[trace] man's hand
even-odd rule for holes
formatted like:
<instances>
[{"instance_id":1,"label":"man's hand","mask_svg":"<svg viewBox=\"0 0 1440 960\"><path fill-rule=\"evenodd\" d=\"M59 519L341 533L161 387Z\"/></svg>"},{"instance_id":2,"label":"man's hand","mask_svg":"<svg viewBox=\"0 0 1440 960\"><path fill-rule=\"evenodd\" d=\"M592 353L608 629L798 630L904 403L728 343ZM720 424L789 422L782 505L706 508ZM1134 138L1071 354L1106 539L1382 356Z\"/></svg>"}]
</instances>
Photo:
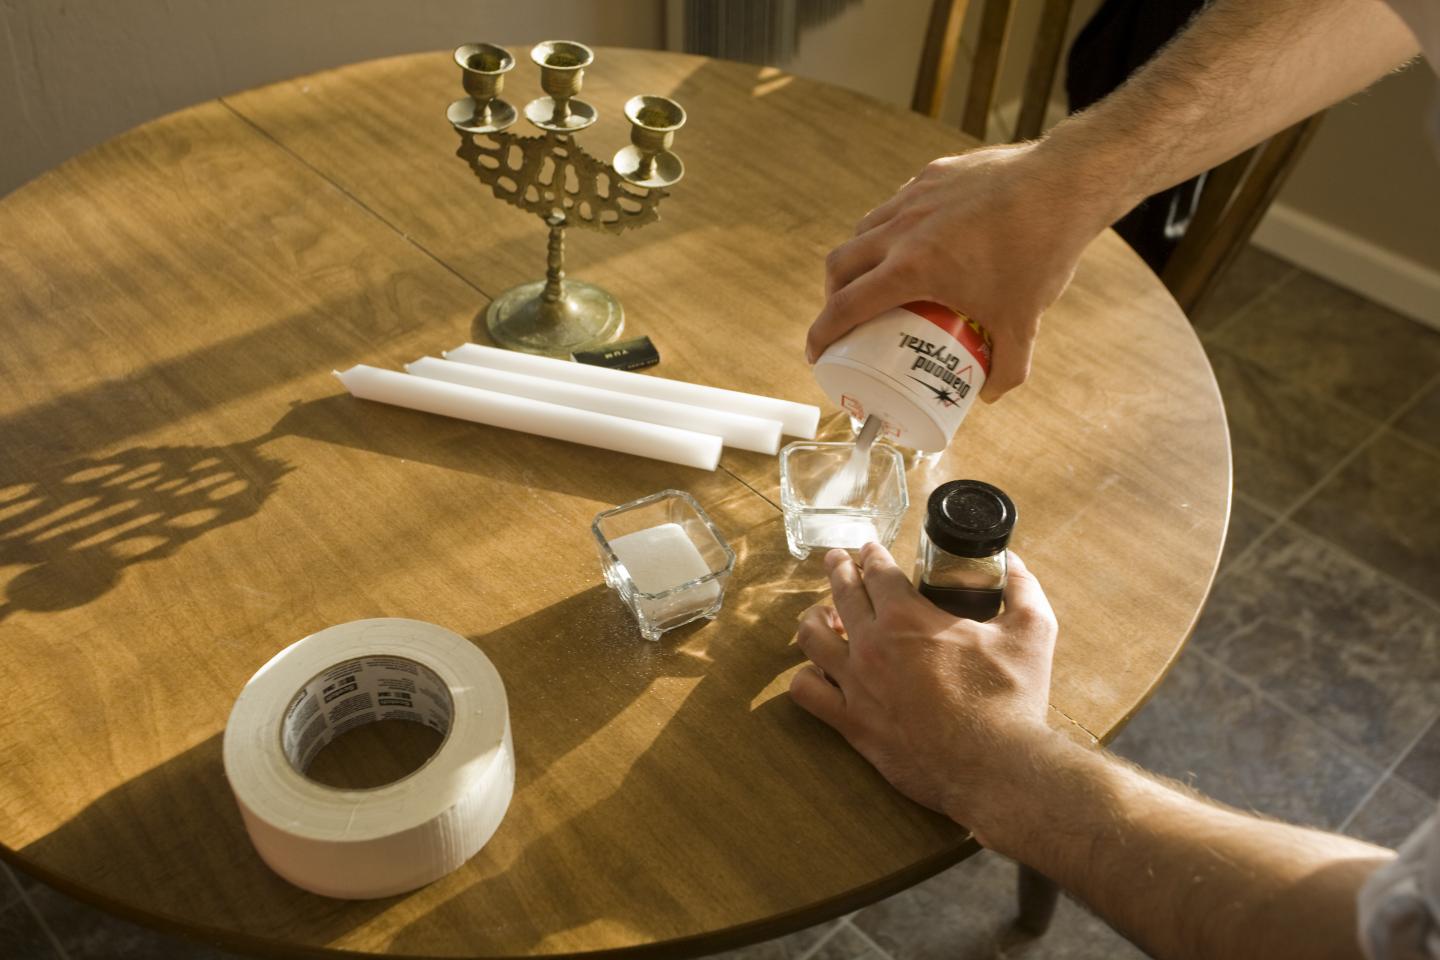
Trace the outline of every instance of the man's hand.
<instances>
[{"instance_id":1,"label":"man's hand","mask_svg":"<svg viewBox=\"0 0 1440 960\"><path fill-rule=\"evenodd\" d=\"M1124 209L1124 201L1079 188L1072 182L1069 167L1036 142L985 148L933 161L921 173L859 222L854 237L831 252L826 263L826 304L807 334L807 358L813 363L830 343L886 310L914 300L932 300L967 315L989 331L993 349L992 367L980 397L991 402L1026 380L1042 314L1067 287L1085 246Z\"/></svg>"},{"instance_id":2,"label":"man's hand","mask_svg":"<svg viewBox=\"0 0 1440 960\"><path fill-rule=\"evenodd\" d=\"M1002 766L1021 760L1033 745L1051 736L1046 721L1052 654L1058 627L1042 588L1018 557L1011 553L1004 613L986 624L955 618L921 597L884 547L871 543L861 550L859 566L841 549L826 555L835 607L815 606L803 614L796 639L811 662L794 677L790 690L797 703L835 728L903 794L968 826L985 843L985 832L1007 806L1000 795L1013 779Z\"/></svg>"}]
</instances>

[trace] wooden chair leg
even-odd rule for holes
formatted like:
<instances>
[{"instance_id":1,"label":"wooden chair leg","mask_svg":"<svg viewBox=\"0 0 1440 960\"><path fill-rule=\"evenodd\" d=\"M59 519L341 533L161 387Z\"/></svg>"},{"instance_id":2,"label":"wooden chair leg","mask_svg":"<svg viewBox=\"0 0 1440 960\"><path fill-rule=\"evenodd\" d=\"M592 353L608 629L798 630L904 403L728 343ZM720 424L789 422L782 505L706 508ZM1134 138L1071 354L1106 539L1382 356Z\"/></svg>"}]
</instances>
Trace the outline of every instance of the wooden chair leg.
<instances>
[{"instance_id":1,"label":"wooden chair leg","mask_svg":"<svg viewBox=\"0 0 1440 960\"><path fill-rule=\"evenodd\" d=\"M1038 872L1022 864L1019 868L1018 880L1019 912L1015 925L1020 930L1032 936L1042 936L1050 925L1058 903L1060 888L1052 881Z\"/></svg>"}]
</instances>

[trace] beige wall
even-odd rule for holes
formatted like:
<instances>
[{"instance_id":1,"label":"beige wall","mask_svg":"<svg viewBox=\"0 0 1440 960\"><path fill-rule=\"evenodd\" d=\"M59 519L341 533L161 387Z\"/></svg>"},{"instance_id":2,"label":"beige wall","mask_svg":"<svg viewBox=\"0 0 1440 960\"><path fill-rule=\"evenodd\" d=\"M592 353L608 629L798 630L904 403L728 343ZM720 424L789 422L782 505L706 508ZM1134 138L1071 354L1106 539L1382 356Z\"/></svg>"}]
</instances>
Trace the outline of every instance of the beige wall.
<instances>
[{"instance_id":1,"label":"beige wall","mask_svg":"<svg viewBox=\"0 0 1440 960\"><path fill-rule=\"evenodd\" d=\"M1279 202L1360 237L1369 238L1384 249L1440 271L1440 161L1430 149L1424 133L1424 122L1436 100L1436 76L1422 61L1378 83L1367 92L1329 110L1308 151L1279 197Z\"/></svg>"},{"instance_id":2,"label":"beige wall","mask_svg":"<svg viewBox=\"0 0 1440 960\"><path fill-rule=\"evenodd\" d=\"M143 121L208 98L332 66L397 53L448 48L472 39L521 44L555 35L593 44L658 47L662 37L658 0L510 0L115 0L29 0L0 7L0 195L78 152Z\"/></svg>"}]
</instances>

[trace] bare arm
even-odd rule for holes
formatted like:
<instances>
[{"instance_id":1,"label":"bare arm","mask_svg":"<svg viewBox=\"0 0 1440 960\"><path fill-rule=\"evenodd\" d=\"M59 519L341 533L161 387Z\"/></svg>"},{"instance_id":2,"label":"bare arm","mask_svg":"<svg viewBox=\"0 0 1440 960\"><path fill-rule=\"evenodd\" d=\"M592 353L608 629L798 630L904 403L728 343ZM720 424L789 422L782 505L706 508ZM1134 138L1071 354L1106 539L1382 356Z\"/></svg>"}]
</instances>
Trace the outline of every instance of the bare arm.
<instances>
[{"instance_id":1,"label":"bare arm","mask_svg":"<svg viewBox=\"0 0 1440 960\"><path fill-rule=\"evenodd\" d=\"M1355 840L1247 816L1156 780L1105 754L1080 748L1049 729L1045 722L1056 622L1039 584L1016 557L1001 616L985 624L950 617L920 596L884 549L872 544L863 549L858 567L842 550L827 556L836 608L814 607L803 619L796 639L814 665L797 673L790 690L796 702L835 728L900 791L970 827L981 843L1034 867L1056 881L1161 960L1361 957L1355 919L1357 893L1365 877L1394 853Z\"/></svg>"},{"instance_id":2,"label":"bare arm","mask_svg":"<svg viewBox=\"0 0 1440 960\"><path fill-rule=\"evenodd\" d=\"M1055 738L1037 742L1027 761L1033 767L1049 767L1049 774L1038 779L1050 801L1016 816L1013 811L995 825L995 847L1051 877L1157 958L1360 958L1356 898L1365 879L1394 853L1346 837L1254 817L1221 807L1176 785L1162 783L1116 759Z\"/></svg>"},{"instance_id":3,"label":"bare arm","mask_svg":"<svg viewBox=\"0 0 1440 960\"><path fill-rule=\"evenodd\" d=\"M1088 110L1056 126L1042 148L1083 169L1082 177L1093 178L1116 218L1140 200L1217 165L1288 126L1363 89L1418 53L1418 42L1401 19L1381 0L1217 0L1196 17L1192 24L1120 88Z\"/></svg>"},{"instance_id":4,"label":"bare arm","mask_svg":"<svg viewBox=\"0 0 1440 960\"><path fill-rule=\"evenodd\" d=\"M1026 380L1042 313L1065 289L1087 244L1143 198L1218 164L1304 117L1358 91L1415 54L1418 44L1403 23L1381 0L1214 0L1183 33L1123 86L1092 108L1064 121L1039 141L984 149L937 160L859 222L854 237L832 251L826 265L826 303L808 333L807 356L813 361L835 339L888 308L916 299L936 300L971 316L991 331L995 362L981 396L991 401Z\"/></svg>"}]
</instances>

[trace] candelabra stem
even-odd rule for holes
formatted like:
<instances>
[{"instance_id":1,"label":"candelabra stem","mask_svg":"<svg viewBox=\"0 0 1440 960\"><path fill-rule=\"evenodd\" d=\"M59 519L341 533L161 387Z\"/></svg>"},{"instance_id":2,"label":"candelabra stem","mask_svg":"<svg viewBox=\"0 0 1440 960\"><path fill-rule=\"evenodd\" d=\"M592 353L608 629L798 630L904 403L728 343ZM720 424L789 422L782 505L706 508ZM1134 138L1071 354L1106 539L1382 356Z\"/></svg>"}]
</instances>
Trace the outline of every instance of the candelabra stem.
<instances>
[{"instance_id":1,"label":"candelabra stem","mask_svg":"<svg viewBox=\"0 0 1440 960\"><path fill-rule=\"evenodd\" d=\"M552 216L546 218L549 228L548 256L546 282L542 295L543 301L548 304L558 303L564 297L564 234L565 220L563 216Z\"/></svg>"},{"instance_id":2,"label":"candelabra stem","mask_svg":"<svg viewBox=\"0 0 1440 960\"><path fill-rule=\"evenodd\" d=\"M564 237L567 218L563 212L554 212L544 217L549 231L546 277L505 291L474 321L471 338L482 340L486 334L494 343L511 349L567 357L574 351L595 348L614 339L623 327L623 309L616 299L600 287L577 280L566 280L564 265Z\"/></svg>"}]
</instances>

